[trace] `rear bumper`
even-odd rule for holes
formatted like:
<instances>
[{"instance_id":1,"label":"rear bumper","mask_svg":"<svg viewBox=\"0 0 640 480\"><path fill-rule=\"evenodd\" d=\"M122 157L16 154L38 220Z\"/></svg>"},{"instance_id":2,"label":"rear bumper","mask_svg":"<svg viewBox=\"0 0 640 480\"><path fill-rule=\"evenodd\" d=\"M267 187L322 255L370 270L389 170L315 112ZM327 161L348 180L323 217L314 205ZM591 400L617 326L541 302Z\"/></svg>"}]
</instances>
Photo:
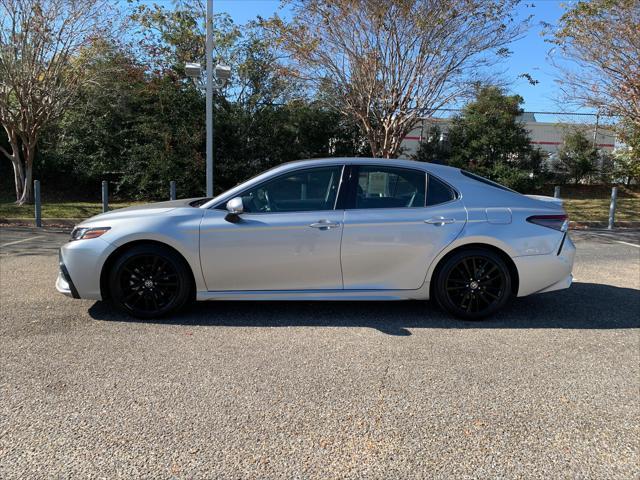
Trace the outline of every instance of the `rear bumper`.
<instances>
[{"instance_id":1,"label":"rear bumper","mask_svg":"<svg viewBox=\"0 0 640 480\"><path fill-rule=\"evenodd\" d=\"M532 255L528 256L514 257L513 260L517 268L519 276L519 287L517 296L521 297L535 293L547 292L567 288L571 285L573 278L571 274L576 250L574 245L569 236L567 236L558 252L554 252L546 255Z\"/></svg>"}]
</instances>

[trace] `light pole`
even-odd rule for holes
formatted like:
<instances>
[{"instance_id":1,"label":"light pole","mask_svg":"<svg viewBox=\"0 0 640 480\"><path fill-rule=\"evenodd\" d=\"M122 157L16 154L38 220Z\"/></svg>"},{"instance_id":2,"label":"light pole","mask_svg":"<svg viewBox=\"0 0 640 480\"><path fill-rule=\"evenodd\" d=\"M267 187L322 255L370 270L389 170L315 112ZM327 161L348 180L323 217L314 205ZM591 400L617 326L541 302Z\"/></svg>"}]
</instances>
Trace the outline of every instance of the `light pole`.
<instances>
[{"instance_id":1,"label":"light pole","mask_svg":"<svg viewBox=\"0 0 640 480\"><path fill-rule=\"evenodd\" d=\"M205 107L206 123L206 197L214 197L214 176L213 135L213 99L214 79L216 89L222 88L230 78L231 70L229 66L218 64L215 67L215 73L214 75L213 60L213 0L207 0L206 21L206 46L205 50L206 60L206 103ZM201 79L202 69L200 63L187 63L185 66L185 74L197 82Z\"/></svg>"}]
</instances>

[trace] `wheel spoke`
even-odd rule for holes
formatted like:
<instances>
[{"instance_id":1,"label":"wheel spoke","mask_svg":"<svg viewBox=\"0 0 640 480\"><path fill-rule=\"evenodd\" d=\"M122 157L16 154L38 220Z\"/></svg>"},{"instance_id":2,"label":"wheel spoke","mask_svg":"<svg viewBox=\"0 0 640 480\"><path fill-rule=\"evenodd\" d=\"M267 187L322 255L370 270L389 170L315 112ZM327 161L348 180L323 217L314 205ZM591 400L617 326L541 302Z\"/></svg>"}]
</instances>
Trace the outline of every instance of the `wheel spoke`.
<instances>
[{"instance_id":1,"label":"wheel spoke","mask_svg":"<svg viewBox=\"0 0 640 480\"><path fill-rule=\"evenodd\" d=\"M135 312L150 314L160 311L173 302L180 290L179 276L172 262L158 255L138 255L129 259L121 268L118 281L122 291L122 303Z\"/></svg>"},{"instance_id":2,"label":"wheel spoke","mask_svg":"<svg viewBox=\"0 0 640 480\"><path fill-rule=\"evenodd\" d=\"M498 264L484 256L470 256L465 258L461 258L458 263L451 267L445 282L445 290L451 302L461 310L469 314L481 313L492 307L495 303L500 301L504 295L505 275Z\"/></svg>"}]
</instances>

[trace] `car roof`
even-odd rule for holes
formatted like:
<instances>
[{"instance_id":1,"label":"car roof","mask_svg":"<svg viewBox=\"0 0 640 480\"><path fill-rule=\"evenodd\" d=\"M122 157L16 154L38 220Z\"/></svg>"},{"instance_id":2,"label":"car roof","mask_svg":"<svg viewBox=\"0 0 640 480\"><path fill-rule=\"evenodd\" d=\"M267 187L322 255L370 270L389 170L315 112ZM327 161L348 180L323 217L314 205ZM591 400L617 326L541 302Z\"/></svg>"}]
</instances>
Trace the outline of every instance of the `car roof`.
<instances>
[{"instance_id":1,"label":"car roof","mask_svg":"<svg viewBox=\"0 0 640 480\"><path fill-rule=\"evenodd\" d=\"M289 162L280 165L276 168L293 166L292 167L304 166L307 165L311 166L329 164L334 164L375 165L402 166L408 168L412 168L424 170L431 170L456 171L456 168L443 165L412 160L403 159L359 157L334 157L330 158L307 159Z\"/></svg>"},{"instance_id":2,"label":"car roof","mask_svg":"<svg viewBox=\"0 0 640 480\"><path fill-rule=\"evenodd\" d=\"M457 179L461 176L459 168L439 164L403 159L359 157L334 157L332 158L325 158L301 160L284 163L270 170L270 174L289 171L289 170L307 166L311 167L315 166L343 164L352 165L382 165L392 167L409 168L423 170L429 172L446 180L453 181Z\"/></svg>"}]
</instances>

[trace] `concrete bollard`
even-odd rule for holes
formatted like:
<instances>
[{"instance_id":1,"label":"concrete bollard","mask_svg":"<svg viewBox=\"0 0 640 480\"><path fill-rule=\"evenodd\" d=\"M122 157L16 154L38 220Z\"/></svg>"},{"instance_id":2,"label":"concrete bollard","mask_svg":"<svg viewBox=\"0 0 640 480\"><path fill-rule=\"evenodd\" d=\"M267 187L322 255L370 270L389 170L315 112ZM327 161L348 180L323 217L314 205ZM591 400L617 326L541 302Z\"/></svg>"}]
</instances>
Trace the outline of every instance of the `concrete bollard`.
<instances>
[{"instance_id":1,"label":"concrete bollard","mask_svg":"<svg viewBox=\"0 0 640 480\"><path fill-rule=\"evenodd\" d=\"M170 200L175 200L177 199L176 192L176 181L170 181Z\"/></svg>"},{"instance_id":2,"label":"concrete bollard","mask_svg":"<svg viewBox=\"0 0 640 480\"><path fill-rule=\"evenodd\" d=\"M106 181L102 181L102 212L104 213L108 212L109 208L108 207L108 182Z\"/></svg>"},{"instance_id":3,"label":"concrete bollard","mask_svg":"<svg viewBox=\"0 0 640 480\"><path fill-rule=\"evenodd\" d=\"M611 230L614 228L615 218L615 213L617 201L617 187L612 187L611 198L611 200L609 212L608 229Z\"/></svg>"},{"instance_id":4,"label":"concrete bollard","mask_svg":"<svg viewBox=\"0 0 640 480\"><path fill-rule=\"evenodd\" d=\"M560 186L555 186L554 189L554 198L560 198Z\"/></svg>"},{"instance_id":5,"label":"concrete bollard","mask_svg":"<svg viewBox=\"0 0 640 480\"><path fill-rule=\"evenodd\" d=\"M41 208L41 200L40 181L35 179L34 184L34 194L35 216L35 223L36 227L42 227Z\"/></svg>"}]
</instances>

